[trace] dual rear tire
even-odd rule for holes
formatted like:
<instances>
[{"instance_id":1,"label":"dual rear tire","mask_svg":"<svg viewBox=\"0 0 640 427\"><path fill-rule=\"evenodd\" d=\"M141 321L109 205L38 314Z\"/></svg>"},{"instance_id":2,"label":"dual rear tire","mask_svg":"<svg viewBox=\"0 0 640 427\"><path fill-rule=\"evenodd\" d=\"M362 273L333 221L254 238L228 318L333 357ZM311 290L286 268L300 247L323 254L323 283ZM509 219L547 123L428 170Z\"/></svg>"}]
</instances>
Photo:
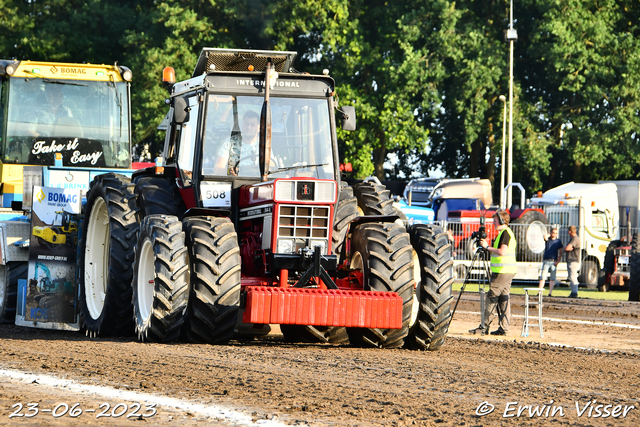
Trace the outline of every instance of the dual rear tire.
<instances>
[{"instance_id":1,"label":"dual rear tire","mask_svg":"<svg viewBox=\"0 0 640 427\"><path fill-rule=\"evenodd\" d=\"M199 217L187 217L181 222L173 215L150 215L143 220L136 250L136 264L133 283L134 308L138 338L142 341L169 342L184 337L188 342L219 344L228 342L232 338L238 314L240 295L240 254L233 225L227 218Z\"/></svg>"},{"instance_id":2,"label":"dual rear tire","mask_svg":"<svg viewBox=\"0 0 640 427\"><path fill-rule=\"evenodd\" d=\"M231 338L237 318L240 292L240 254L233 225L227 218L189 217L182 222L179 218L180 208L169 188L166 180L154 177L139 179L135 185L123 175L105 174L95 178L90 189L86 206L80 267L80 302L83 326L90 337L100 334L119 336L137 335L140 340L162 342L174 341L182 336L190 341L218 343L227 341Z\"/></svg>"}]
</instances>

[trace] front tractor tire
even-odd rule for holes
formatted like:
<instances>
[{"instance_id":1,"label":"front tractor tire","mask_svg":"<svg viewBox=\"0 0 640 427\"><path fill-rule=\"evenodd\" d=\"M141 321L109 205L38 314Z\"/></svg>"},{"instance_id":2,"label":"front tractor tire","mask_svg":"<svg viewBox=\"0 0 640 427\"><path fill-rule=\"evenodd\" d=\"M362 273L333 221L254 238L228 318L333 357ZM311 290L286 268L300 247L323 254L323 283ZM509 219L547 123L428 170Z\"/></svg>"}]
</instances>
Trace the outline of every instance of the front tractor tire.
<instances>
[{"instance_id":1,"label":"front tractor tire","mask_svg":"<svg viewBox=\"0 0 640 427\"><path fill-rule=\"evenodd\" d=\"M132 298L132 285L134 252L139 226L137 219L136 197L133 191L133 186L127 177L110 173L97 176L92 183L87 196L83 227L80 266L80 303L82 318L88 336L96 336L101 333L116 336L128 336L134 333Z\"/></svg>"},{"instance_id":2,"label":"front tractor tire","mask_svg":"<svg viewBox=\"0 0 640 427\"><path fill-rule=\"evenodd\" d=\"M364 289L372 291L397 292L403 301L402 320L402 328L396 329L347 328L349 339L352 345L362 347L399 348L404 345L404 340L408 333L412 306L414 282L413 273L413 258L410 238L404 227L393 223L366 223L357 227L353 233L351 247L352 251L351 264L351 269L363 271Z\"/></svg>"},{"instance_id":3,"label":"front tractor tire","mask_svg":"<svg viewBox=\"0 0 640 427\"><path fill-rule=\"evenodd\" d=\"M417 285L415 291L408 337L405 341L406 348L435 351L440 348L445 339L450 319L450 306L452 301L453 267L451 244L448 240L447 235L442 227L423 224L417 224L412 227L409 232L414 250L414 278Z\"/></svg>"},{"instance_id":4,"label":"front tractor tire","mask_svg":"<svg viewBox=\"0 0 640 427\"><path fill-rule=\"evenodd\" d=\"M354 195L353 188L347 186L345 182L340 182L340 190L336 206L333 226L332 239L332 252L339 257L340 262L343 262L342 255L347 232L351 221L358 216L358 203L357 199Z\"/></svg>"},{"instance_id":5,"label":"front tractor tire","mask_svg":"<svg viewBox=\"0 0 640 427\"><path fill-rule=\"evenodd\" d=\"M140 341L161 342L170 342L178 339L185 321L189 289L188 278L187 252L182 224L175 216L165 215L150 215L141 222L138 242L136 248L133 281L133 301L136 333Z\"/></svg>"},{"instance_id":6,"label":"front tractor tire","mask_svg":"<svg viewBox=\"0 0 640 427\"><path fill-rule=\"evenodd\" d=\"M227 218L193 216L184 219L183 223L188 251L188 260L190 267L190 292L188 308L188 318L185 328L185 335L189 342L219 344L226 343L232 338L237 320L240 303L241 269L241 259L237 236L233 223Z\"/></svg>"}]
</instances>

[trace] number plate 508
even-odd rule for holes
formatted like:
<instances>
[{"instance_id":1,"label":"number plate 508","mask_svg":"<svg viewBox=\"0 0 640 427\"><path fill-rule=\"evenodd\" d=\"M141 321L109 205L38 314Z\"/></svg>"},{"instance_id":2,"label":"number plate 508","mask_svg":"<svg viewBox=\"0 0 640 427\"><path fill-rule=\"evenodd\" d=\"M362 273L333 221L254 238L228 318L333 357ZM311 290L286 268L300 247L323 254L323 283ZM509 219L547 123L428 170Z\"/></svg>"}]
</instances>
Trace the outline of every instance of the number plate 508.
<instances>
[{"instance_id":1,"label":"number plate 508","mask_svg":"<svg viewBox=\"0 0 640 427\"><path fill-rule=\"evenodd\" d=\"M231 206L231 183L225 183L203 182L200 186L200 191L203 204L203 207L211 207L226 208Z\"/></svg>"}]
</instances>

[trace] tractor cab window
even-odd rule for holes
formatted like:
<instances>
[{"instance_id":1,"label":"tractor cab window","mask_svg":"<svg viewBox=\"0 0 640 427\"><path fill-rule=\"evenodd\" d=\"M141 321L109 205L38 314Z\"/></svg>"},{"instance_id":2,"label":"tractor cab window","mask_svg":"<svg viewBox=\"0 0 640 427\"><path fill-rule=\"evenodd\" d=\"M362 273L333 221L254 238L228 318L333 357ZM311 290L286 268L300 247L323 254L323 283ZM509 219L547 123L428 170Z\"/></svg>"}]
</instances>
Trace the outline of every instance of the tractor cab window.
<instances>
[{"instance_id":1,"label":"tractor cab window","mask_svg":"<svg viewBox=\"0 0 640 427\"><path fill-rule=\"evenodd\" d=\"M333 179L333 158L329 109L329 102L324 99L313 99L272 97L270 101L272 121L272 146L269 171L270 178L295 177L311 177L327 179ZM257 96L236 96L210 95L208 101L203 153L203 175L260 177L259 156L260 115L264 98Z\"/></svg>"},{"instance_id":2,"label":"tractor cab window","mask_svg":"<svg viewBox=\"0 0 640 427\"><path fill-rule=\"evenodd\" d=\"M187 98L189 107L189 115L188 120L180 126L178 140L179 140L178 151L178 156L177 163L178 163L184 185L190 185L192 180L194 158L198 119L199 108L198 97L194 95Z\"/></svg>"},{"instance_id":3,"label":"tractor cab window","mask_svg":"<svg viewBox=\"0 0 640 427\"><path fill-rule=\"evenodd\" d=\"M130 168L129 96L127 85L122 82L56 80L37 78L12 78L8 80L9 88L8 100L5 105L6 125L6 138L2 142L2 162L7 163L45 165L54 165L55 153L61 153L64 166Z\"/></svg>"}]
</instances>

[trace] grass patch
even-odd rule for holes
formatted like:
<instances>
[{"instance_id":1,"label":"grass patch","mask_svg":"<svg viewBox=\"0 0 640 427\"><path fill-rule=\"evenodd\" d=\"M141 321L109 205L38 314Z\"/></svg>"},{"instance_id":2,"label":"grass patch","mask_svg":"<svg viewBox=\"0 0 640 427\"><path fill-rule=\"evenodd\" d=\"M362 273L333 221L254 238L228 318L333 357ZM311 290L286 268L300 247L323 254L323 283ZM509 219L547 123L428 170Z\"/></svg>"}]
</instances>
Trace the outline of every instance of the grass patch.
<instances>
[{"instance_id":1,"label":"grass patch","mask_svg":"<svg viewBox=\"0 0 640 427\"><path fill-rule=\"evenodd\" d=\"M588 299L614 301L628 301L629 293L628 291L620 291L600 292L596 289L589 289L580 287L578 292L579 298L584 298ZM510 293L514 295L524 295L524 288L537 288L537 283L525 284L512 284ZM557 297L568 297L570 293L570 288L566 287L562 287L555 286L554 288L553 295ZM479 283L468 283L464 291L475 293L479 292ZM452 287L453 291L460 291L462 284L461 282L455 282ZM544 291L544 296L548 296L548 284ZM487 292L490 290L488 284L484 287ZM537 295L534 293L530 293L530 295Z\"/></svg>"}]
</instances>

